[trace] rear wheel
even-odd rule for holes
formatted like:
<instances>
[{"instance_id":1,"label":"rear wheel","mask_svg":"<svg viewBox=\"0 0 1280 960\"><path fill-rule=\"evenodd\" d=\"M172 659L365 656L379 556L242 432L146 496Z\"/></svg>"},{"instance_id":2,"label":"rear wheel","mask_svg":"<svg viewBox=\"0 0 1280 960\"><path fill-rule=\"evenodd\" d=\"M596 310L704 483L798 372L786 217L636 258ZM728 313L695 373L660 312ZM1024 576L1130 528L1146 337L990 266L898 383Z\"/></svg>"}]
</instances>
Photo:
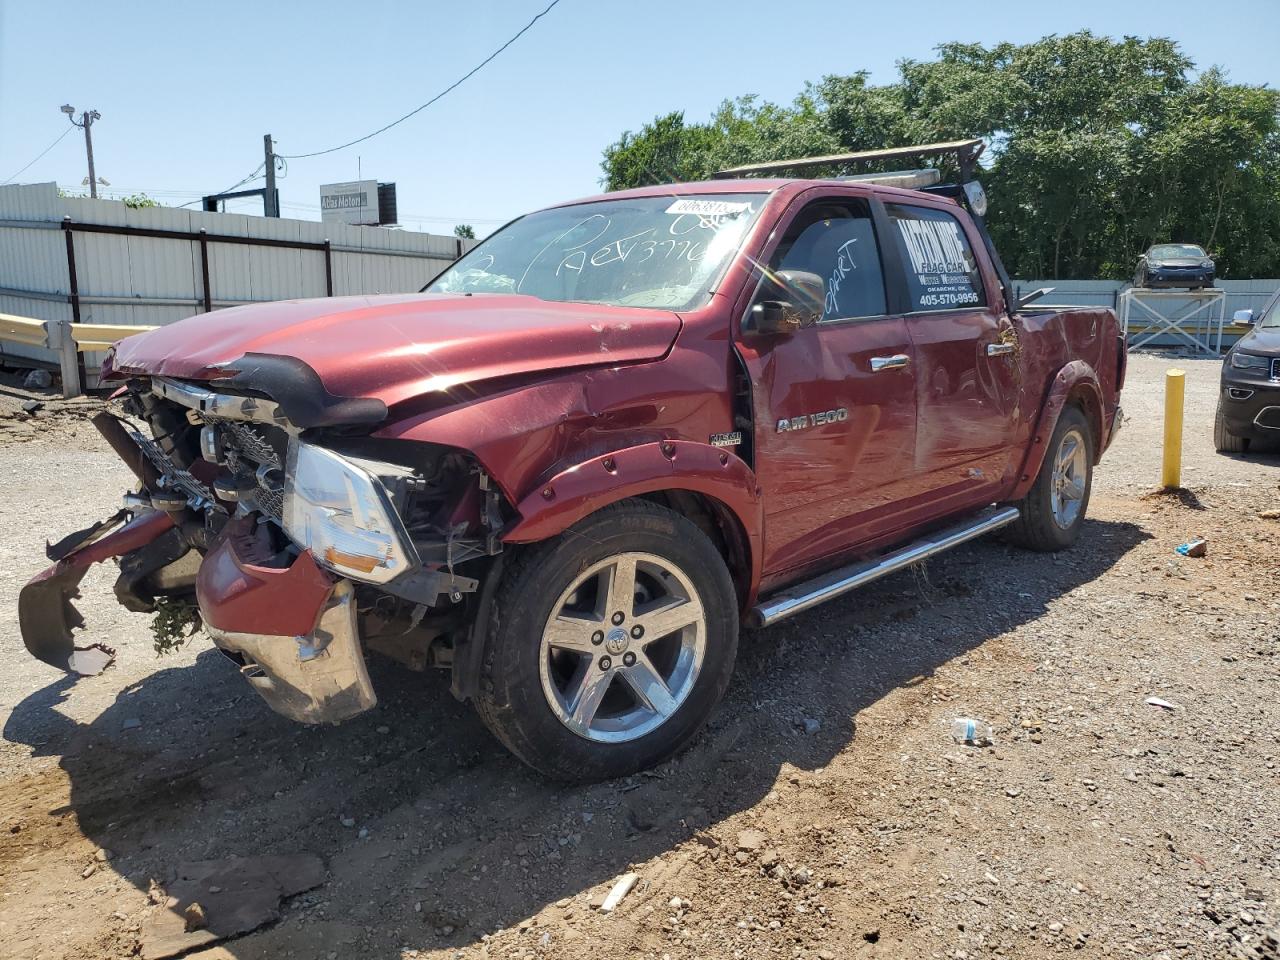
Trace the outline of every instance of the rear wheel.
<instances>
[{"instance_id":1,"label":"rear wheel","mask_svg":"<svg viewBox=\"0 0 1280 960\"><path fill-rule=\"evenodd\" d=\"M1226 425L1221 398L1219 398L1214 425L1214 442L1216 450L1221 453L1244 453L1248 448L1249 442L1247 438L1241 437L1231 433Z\"/></svg>"},{"instance_id":2,"label":"rear wheel","mask_svg":"<svg viewBox=\"0 0 1280 960\"><path fill-rule=\"evenodd\" d=\"M1075 542L1083 525L1091 492L1092 473L1095 448L1088 419L1078 407L1070 406L1060 416L1038 475L1026 497L1019 503L1020 517L1008 529L1008 539L1021 546L1038 551L1054 551L1067 548Z\"/></svg>"},{"instance_id":3,"label":"rear wheel","mask_svg":"<svg viewBox=\"0 0 1280 960\"><path fill-rule=\"evenodd\" d=\"M737 599L727 567L707 535L683 516L647 501L632 500L603 509L551 541L533 547L509 563L494 603L486 641L483 679L476 706L483 721L512 752L541 773L562 780L599 780L627 775L665 760L693 738L727 689L736 653L738 628Z\"/></svg>"}]
</instances>

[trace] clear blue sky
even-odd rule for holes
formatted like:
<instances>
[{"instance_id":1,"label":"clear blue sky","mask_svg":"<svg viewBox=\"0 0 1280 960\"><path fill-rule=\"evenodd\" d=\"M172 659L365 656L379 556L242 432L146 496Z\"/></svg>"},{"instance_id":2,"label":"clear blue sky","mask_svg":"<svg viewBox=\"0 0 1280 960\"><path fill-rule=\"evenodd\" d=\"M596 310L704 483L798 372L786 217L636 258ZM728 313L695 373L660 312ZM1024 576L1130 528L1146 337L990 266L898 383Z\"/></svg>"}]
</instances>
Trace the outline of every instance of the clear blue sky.
<instances>
[{"instance_id":1,"label":"clear blue sky","mask_svg":"<svg viewBox=\"0 0 1280 960\"><path fill-rule=\"evenodd\" d=\"M1280 83L1280 0L1215 1L1019 0L870 2L658 0L564 0L496 61L435 106L370 142L321 158L292 161L280 185L285 216L319 219L318 184L357 178L357 156L365 178L397 182L401 217L408 228L448 233L457 221L473 222L481 234L518 213L558 200L597 192L601 148L660 113L682 108L690 118L705 118L722 99L750 92L782 102L824 74L868 70L874 82L892 82L899 58L926 59L941 41L1022 42L1086 27L1106 35L1170 36L1201 68L1221 64L1237 82ZM0 0L0 183L37 155L67 127L60 104L100 111L93 135L97 170L115 193L144 191L171 205L231 186L261 162L263 133L272 133L282 154L310 152L361 136L424 102L486 57L550 0L471 0L467 3L315 2ZM22 175L19 182L55 181L78 191L86 173L82 137L77 130ZM248 200L236 209L261 209Z\"/></svg>"}]
</instances>

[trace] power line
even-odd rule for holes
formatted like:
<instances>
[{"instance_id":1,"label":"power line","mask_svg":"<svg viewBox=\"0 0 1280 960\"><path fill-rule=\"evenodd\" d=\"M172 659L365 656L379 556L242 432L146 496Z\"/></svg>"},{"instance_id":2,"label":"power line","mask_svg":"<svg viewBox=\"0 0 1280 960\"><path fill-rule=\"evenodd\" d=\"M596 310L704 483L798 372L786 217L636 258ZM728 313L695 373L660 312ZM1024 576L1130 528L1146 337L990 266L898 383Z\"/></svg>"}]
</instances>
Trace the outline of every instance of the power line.
<instances>
[{"instance_id":1,"label":"power line","mask_svg":"<svg viewBox=\"0 0 1280 960\"><path fill-rule=\"evenodd\" d=\"M234 184L212 195L215 196L228 193L240 186L258 178L258 174L265 166L265 161L257 166L251 173ZM179 205L178 209L188 206L194 203L202 202L203 196L202 197Z\"/></svg>"},{"instance_id":2,"label":"power line","mask_svg":"<svg viewBox=\"0 0 1280 960\"><path fill-rule=\"evenodd\" d=\"M7 184L11 182L51 151L72 130L77 128L68 126L61 135L31 161L2 183Z\"/></svg>"},{"instance_id":3,"label":"power line","mask_svg":"<svg viewBox=\"0 0 1280 960\"><path fill-rule=\"evenodd\" d=\"M343 144L322 150L298 155L278 155L288 159L301 159L319 156L338 151L368 140L396 126L437 102L473 76L502 53L556 6L561 0L553 0L550 4L489 56L471 70L431 99L398 119L366 135Z\"/></svg>"}]
</instances>

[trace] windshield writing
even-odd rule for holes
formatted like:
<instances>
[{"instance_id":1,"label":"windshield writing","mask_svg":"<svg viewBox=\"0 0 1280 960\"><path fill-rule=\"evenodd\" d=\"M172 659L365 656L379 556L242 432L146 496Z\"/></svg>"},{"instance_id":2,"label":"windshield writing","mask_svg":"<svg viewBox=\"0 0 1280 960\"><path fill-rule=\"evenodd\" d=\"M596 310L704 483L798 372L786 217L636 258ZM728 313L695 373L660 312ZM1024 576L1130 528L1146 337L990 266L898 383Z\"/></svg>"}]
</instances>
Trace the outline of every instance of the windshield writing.
<instances>
[{"instance_id":1,"label":"windshield writing","mask_svg":"<svg viewBox=\"0 0 1280 960\"><path fill-rule=\"evenodd\" d=\"M546 210L523 217L476 247L429 287L428 292L453 293L489 292L525 294L546 300L591 302L622 306L686 309L704 302L738 247L762 204L762 195L671 196L608 201Z\"/></svg>"}]
</instances>

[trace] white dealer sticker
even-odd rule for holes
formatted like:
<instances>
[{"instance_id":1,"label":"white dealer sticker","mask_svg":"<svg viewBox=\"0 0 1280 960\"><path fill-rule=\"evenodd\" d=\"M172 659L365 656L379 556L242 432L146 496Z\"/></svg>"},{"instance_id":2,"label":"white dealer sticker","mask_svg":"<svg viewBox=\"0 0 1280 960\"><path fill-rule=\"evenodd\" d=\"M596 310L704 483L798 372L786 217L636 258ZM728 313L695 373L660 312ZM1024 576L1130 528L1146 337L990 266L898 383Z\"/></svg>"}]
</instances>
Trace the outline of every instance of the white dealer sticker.
<instances>
[{"instance_id":1,"label":"white dealer sticker","mask_svg":"<svg viewBox=\"0 0 1280 960\"><path fill-rule=\"evenodd\" d=\"M733 216L750 210L752 205L748 202L739 202L697 199L682 199L674 201L665 211L669 215L694 215L706 217Z\"/></svg>"}]
</instances>

